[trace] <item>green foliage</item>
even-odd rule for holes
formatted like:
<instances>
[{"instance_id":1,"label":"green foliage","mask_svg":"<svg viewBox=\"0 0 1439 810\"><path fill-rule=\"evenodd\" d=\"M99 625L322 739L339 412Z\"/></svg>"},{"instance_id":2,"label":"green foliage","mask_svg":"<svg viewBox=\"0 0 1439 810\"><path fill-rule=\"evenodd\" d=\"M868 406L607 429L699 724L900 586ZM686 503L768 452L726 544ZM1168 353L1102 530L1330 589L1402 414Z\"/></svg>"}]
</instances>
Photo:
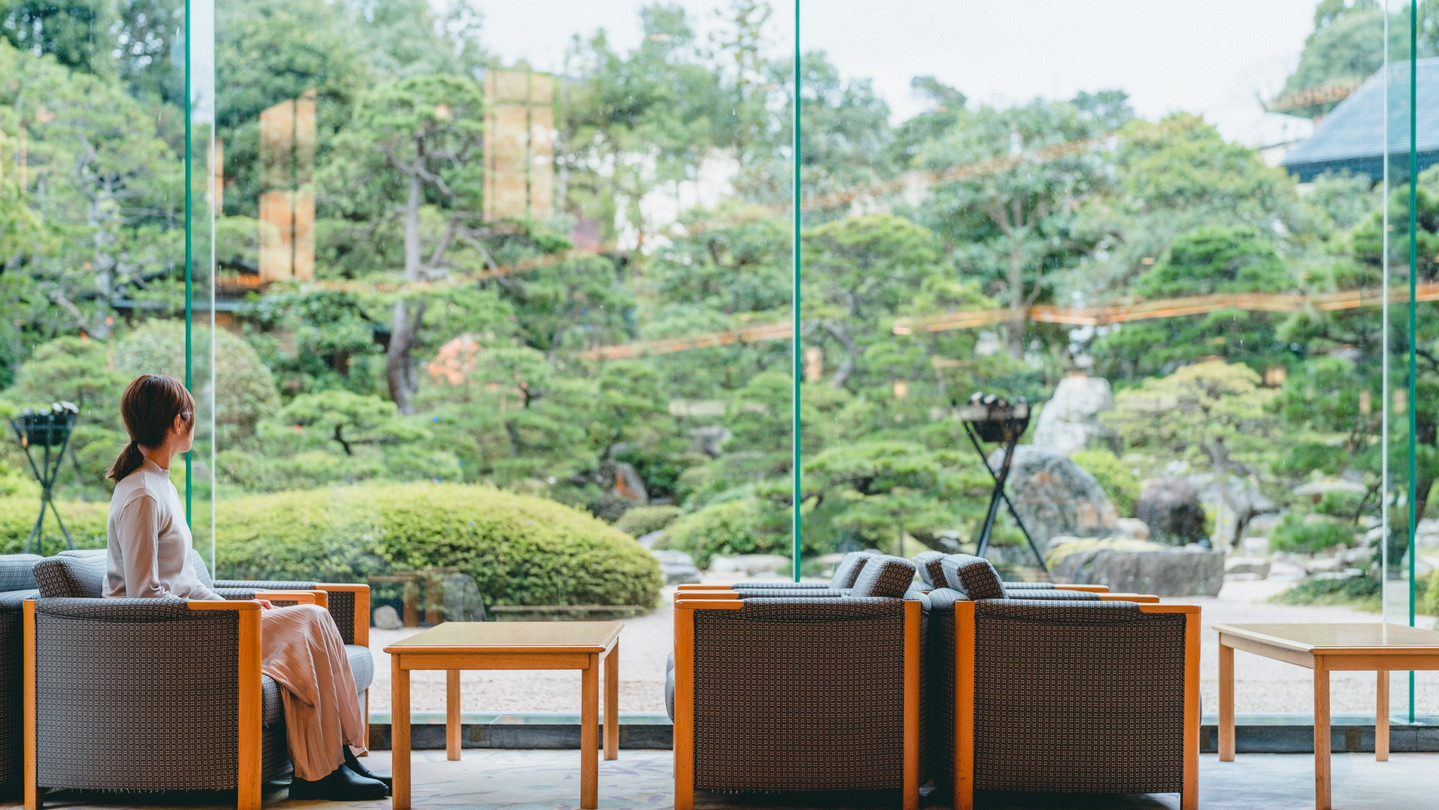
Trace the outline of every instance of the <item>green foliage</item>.
<instances>
[{"instance_id":1,"label":"green foliage","mask_svg":"<svg viewBox=\"0 0 1439 810\"><path fill-rule=\"evenodd\" d=\"M1125 448L1207 462L1215 469L1226 470L1230 463L1269 450L1271 433L1278 426L1270 405L1274 393L1260 387L1258 374L1244 365L1210 361L1181 367L1168 376L1147 379L1137 387L1119 392L1115 398L1115 409L1101 418L1121 435Z\"/></svg>"},{"instance_id":2,"label":"green foliage","mask_svg":"<svg viewBox=\"0 0 1439 810\"><path fill-rule=\"evenodd\" d=\"M55 505L78 548L104 548L106 544L108 516L108 504L95 502L57 501ZM0 496L0 553L9 554L22 552L39 512L38 491L34 497ZM52 554L65 547L65 541L55 521L54 515L47 510L43 527L45 552Z\"/></svg>"},{"instance_id":3,"label":"green foliage","mask_svg":"<svg viewBox=\"0 0 1439 810\"><path fill-rule=\"evenodd\" d=\"M719 502L678 518L667 529L655 547L683 551L691 555L698 567L707 568L712 558L717 555L730 556L744 554L789 554L792 550L787 511L770 508L764 501L752 498L738 498Z\"/></svg>"},{"instance_id":4,"label":"green foliage","mask_svg":"<svg viewBox=\"0 0 1439 810\"><path fill-rule=\"evenodd\" d=\"M1100 485L1121 516L1132 516L1140 490L1140 480L1133 470L1123 462L1112 452L1105 449L1082 449L1071 453L1071 460L1094 477Z\"/></svg>"},{"instance_id":5,"label":"green foliage","mask_svg":"<svg viewBox=\"0 0 1439 810\"><path fill-rule=\"evenodd\" d=\"M313 579L362 582L372 574L450 566L475 577L489 605L654 605L662 583L656 561L630 538L593 517L550 501L469 485L424 483L404 485L346 487L243 497L219 503L216 520L226 528L217 541L218 573L225 578Z\"/></svg>"},{"instance_id":6,"label":"green foliage","mask_svg":"<svg viewBox=\"0 0 1439 810\"><path fill-rule=\"evenodd\" d=\"M681 515L683 510L677 506L662 505L637 507L627 510L613 526L618 530L634 537L640 537L664 529L672 523Z\"/></svg>"},{"instance_id":7,"label":"green foliage","mask_svg":"<svg viewBox=\"0 0 1439 810\"><path fill-rule=\"evenodd\" d=\"M1297 512L1290 512L1285 514L1270 536L1270 545L1272 550L1302 553L1320 553L1353 545L1356 536L1352 527L1346 526L1319 515L1304 515Z\"/></svg>"},{"instance_id":8,"label":"green foliage","mask_svg":"<svg viewBox=\"0 0 1439 810\"><path fill-rule=\"evenodd\" d=\"M1382 613L1382 584L1378 578L1364 575L1339 579L1312 579L1298 584L1274 596L1272 601L1294 605L1341 605L1375 613Z\"/></svg>"},{"instance_id":9,"label":"green foliage","mask_svg":"<svg viewBox=\"0 0 1439 810\"><path fill-rule=\"evenodd\" d=\"M1129 379L1149 376L1210 356L1219 356L1231 362L1245 362L1257 370L1281 362L1286 356L1275 335L1275 315L1225 309L1200 317L1173 318L1119 325L1095 343L1094 350L1097 360ZM1181 235L1153 268L1139 278L1134 288L1139 295L1152 299L1225 294L1288 292L1294 285L1271 240L1252 227L1205 226Z\"/></svg>"},{"instance_id":10,"label":"green foliage","mask_svg":"<svg viewBox=\"0 0 1439 810\"><path fill-rule=\"evenodd\" d=\"M270 372L254 349L233 333L198 326L192 329L191 343L197 347L214 346L212 371L210 351L196 351L190 359L193 379L201 381L192 393L207 408L212 401L216 420L216 440L221 447L236 446L254 437L257 423L279 410L279 398ZM163 373L184 381L187 364L184 322L155 320L146 323L122 339L115 352L115 367L127 383L137 375L147 373ZM214 391L204 390L213 376Z\"/></svg>"}]
</instances>

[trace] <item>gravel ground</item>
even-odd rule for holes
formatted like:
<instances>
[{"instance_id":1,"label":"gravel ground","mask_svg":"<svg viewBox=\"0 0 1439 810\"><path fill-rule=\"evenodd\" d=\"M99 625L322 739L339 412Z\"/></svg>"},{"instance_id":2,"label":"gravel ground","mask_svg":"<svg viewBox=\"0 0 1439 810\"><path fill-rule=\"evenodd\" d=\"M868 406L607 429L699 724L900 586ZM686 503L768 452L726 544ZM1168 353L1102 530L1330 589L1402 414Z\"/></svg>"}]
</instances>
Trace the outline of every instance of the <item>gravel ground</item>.
<instances>
[{"instance_id":1,"label":"gravel ground","mask_svg":"<svg viewBox=\"0 0 1439 810\"><path fill-rule=\"evenodd\" d=\"M1201 604L1203 611L1201 690L1205 713L1218 713L1217 644L1213 623L1298 622L1378 622L1379 615L1334 606L1289 606L1270 603L1266 599L1287 587L1289 582L1228 582L1217 598L1165 600ZM462 672L462 711L483 713L580 712L579 673L571 671ZM625 620L620 645L620 709L626 713L664 713L664 664L672 646L671 589L663 593L663 607L646 615ZM1236 656L1236 711L1242 714L1298 712L1312 713L1312 676L1308 670L1240 652ZM1375 676L1371 673L1335 673L1331 675L1331 712L1372 715L1375 709ZM383 647L419 631L413 628L391 631L371 629L371 644L377 669L369 703L372 712L389 712L390 663ZM411 699L414 712L444 712L445 694L444 672L419 672L412 674ZM1439 713L1439 673L1416 674L1416 706L1420 713ZM1395 674L1391 690L1392 711L1408 713L1408 674ZM730 582L741 577L707 577L705 581Z\"/></svg>"}]
</instances>

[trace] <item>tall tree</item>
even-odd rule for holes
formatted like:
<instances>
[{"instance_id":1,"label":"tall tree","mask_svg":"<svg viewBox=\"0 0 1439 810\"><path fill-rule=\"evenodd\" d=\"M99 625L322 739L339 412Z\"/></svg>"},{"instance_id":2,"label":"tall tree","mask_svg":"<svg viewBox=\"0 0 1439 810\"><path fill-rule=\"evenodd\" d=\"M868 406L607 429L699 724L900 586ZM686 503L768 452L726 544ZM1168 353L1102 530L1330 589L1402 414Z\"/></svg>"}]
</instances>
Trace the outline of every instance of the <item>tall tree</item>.
<instances>
[{"instance_id":1,"label":"tall tree","mask_svg":"<svg viewBox=\"0 0 1439 810\"><path fill-rule=\"evenodd\" d=\"M1103 132L1104 122L1072 103L1038 100L1008 109L985 107L966 112L952 129L920 150L919 165L934 172L968 171L960 177L934 185L923 219L951 246L962 269L983 280L1010 312L1005 328L1006 345L1012 357L1021 358L1025 349L1029 307L1053 294L1057 274L1078 260L1085 247L1074 230L1075 213L1085 198L1104 190L1107 180L1105 161L1095 137Z\"/></svg>"},{"instance_id":2,"label":"tall tree","mask_svg":"<svg viewBox=\"0 0 1439 810\"><path fill-rule=\"evenodd\" d=\"M332 162L322 185L331 191L330 204L354 216L396 217L403 223L404 245L403 279L408 282L434 281L446 277L453 267L452 249L461 244L489 258L481 240L483 98L473 81L449 75L433 74L384 83L363 97L353 118L336 141L336 149L353 160ZM414 413L414 395L418 385L413 351L425 312L424 298L400 295L395 302L385 371L392 399L404 414ZM427 203L443 218L443 228L431 244L422 244L421 214Z\"/></svg>"}]
</instances>

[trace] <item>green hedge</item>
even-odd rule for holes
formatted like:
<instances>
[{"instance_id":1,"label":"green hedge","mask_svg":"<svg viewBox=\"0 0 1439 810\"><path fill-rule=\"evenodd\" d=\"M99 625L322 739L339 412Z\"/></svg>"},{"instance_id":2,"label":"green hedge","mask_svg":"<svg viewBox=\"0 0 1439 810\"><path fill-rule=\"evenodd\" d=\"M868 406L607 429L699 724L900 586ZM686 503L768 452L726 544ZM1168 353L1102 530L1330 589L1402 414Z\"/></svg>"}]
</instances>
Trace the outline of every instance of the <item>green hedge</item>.
<instances>
[{"instance_id":1,"label":"green hedge","mask_svg":"<svg viewBox=\"0 0 1439 810\"><path fill-rule=\"evenodd\" d=\"M642 506L629 509L613 524L616 529L637 538L666 528L681 515L682 510L675 506L662 505L658 506Z\"/></svg>"},{"instance_id":2,"label":"green hedge","mask_svg":"<svg viewBox=\"0 0 1439 810\"><path fill-rule=\"evenodd\" d=\"M765 510L761 499L744 498L721 502L682 516L668 527L655 547L683 551L690 554L699 568L707 568L715 555L729 556L758 553L789 555L792 551L792 543L788 533L787 512L776 509Z\"/></svg>"},{"instance_id":3,"label":"green hedge","mask_svg":"<svg viewBox=\"0 0 1439 810\"><path fill-rule=\"evenodd\" d=\"M473 485L445 483L417 483L401 485L358 486L247 496L217 503L219 571L226 578L273 578L363 582L367 576L396 570L454 567L474 577L488 605L655 605L662 582L657 561L632 539L599 520L556 502Z\"/></svg>"},{"instance_id":4,"label":"green hedge","mask_svg":"<svg viewBox=\"0 0 1439 810\"><path fill-rule=\"evenodd\" d=\"M57 502L56 507L78 548L103 548L106 544L108 514L109 504L104 502ZM39 511L39 497L0 497L0 553L9 554L22 552ZM53 514L47 510L44 523L44 549L49 555L65 548L63 536L60 532Z\"/></svg>"}]
</instances>

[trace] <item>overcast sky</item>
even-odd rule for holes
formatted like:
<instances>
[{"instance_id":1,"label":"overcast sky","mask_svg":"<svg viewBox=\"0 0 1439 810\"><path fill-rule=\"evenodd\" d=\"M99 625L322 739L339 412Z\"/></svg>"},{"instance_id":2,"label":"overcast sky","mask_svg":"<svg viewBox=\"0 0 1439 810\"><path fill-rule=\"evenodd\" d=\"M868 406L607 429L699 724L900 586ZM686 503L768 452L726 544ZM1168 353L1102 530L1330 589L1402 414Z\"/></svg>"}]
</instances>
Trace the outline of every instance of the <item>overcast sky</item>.
<instances>
[{"instance_id":1,"label":"overcast sky","mask_svg":"<svg viewBox=\"0 0 1439 810\"><path fill-rule=\"evenodd\" d=\"M801 7L801 47L826 51L845 76L869 78L900 120L922 109L908 88L912 75L932 74L962 90L975 102L1001 104L1041 97L1066 98L1081 90L1124 89L1140 115L1150 119L1176 109L1202 113L1232 139L1258 146L1301 133L1284 129L1289 118L1262 115L1257 98L1274 96L1296 62L1312 23L1314 0L984 0L810 0ZM638 0L470 0L485 16L486 47L509 60L526 58L538 69L558 70L570 35L605 28L616 45L627 49L639 41ZM781 1L771 22L771 41L776 53L793 54L794 10ZM699 28L707 29L726 0L671 0L689 9Z\"/></svg>"}]
</instances>

